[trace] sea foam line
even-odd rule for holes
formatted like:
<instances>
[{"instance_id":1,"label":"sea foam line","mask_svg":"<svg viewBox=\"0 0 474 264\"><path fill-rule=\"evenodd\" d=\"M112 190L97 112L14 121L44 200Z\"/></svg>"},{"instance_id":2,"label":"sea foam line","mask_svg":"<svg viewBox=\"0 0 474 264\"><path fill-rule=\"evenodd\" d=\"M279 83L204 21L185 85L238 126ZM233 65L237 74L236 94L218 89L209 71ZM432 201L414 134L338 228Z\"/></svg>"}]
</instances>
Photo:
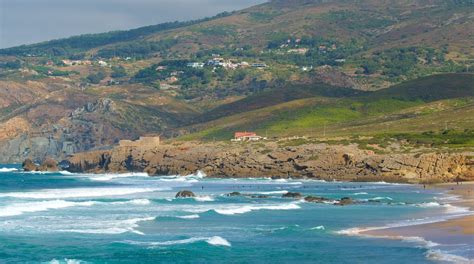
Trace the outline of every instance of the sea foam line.
<instances>
[{"instance_id":1,"label":"sea foam line","mask_svg":"<svg viewBox=\"0 0 474 264\"><path fill-rule=\"evenodd\" d=\"M52 209L60 209L77 206L92 206L96 203L92 201L80 202L73 202L61 200L52 200L50 201L33 202L21 203L15 203L4 207L0 207L0 217L7 217L21 215L25 213L29 213L45 211Z\"/></svg>"},{"instance_id":2,"label":"sea foam line","mask_svg":"<svg viewBox=\"0 0 474 264\"><path fill-rule=\"evenodd\" d=\"M473 263L473 261L460 256L454 255L438 250L431 249L440 245L424 238L416 236L397 236L375 235L365 233L369 231L381 230L400 227L405 227L436 223L473 214L474 213L467 208L455 206L448 204L442 205L436 202L417 204L416 206L435 207L442 206L446 208L447 215L436 218L429 218L413 220L407 220L378 227L370 227L362 228L358 227L341 230L335 232L336 234L372 238L379 238L401 240L403 241L417 244L429 249L426 257L430 259L441 261L459 263Z\"/></svg>"},{"instance_id":3,"label":"sea foam line","mask_svg":"<svg viewBox=\"0 0 474 264\"><path fill-rule=\"evenodd\" d=\"M0 194L0 197L27 198L25 199L47 199L70 198L97 197L118 196L134 194L139 193L143 193L166 190L168 189L164 188L69 188L67 189L44 189L39 191L33 192L20 192L4 193Z\"/></svg>"},{"instance_id":4,"label":"sea foam line","mask_svg":"<svg viewBox=\"0 0 474 264\"><path fill-rule=\"evenodd\" d=\"M219 236L215 236L211 237L192 237L187 239L175 240L159 242L149 242L127 241L122 241L125 243L134 245L145 246L152 248L166 246L170 246L184 244L190 244L203 241L211 245L218 246L220 246L231 247L231 243L227 240Z\"/></svg>"},{"instance_id":5,"label":"sea foam line","mask_svg":"<svg viewBox=\"0 0 474 264\"><path fill-rule=\"evenodd\" d=\"M231 207L224 209L213 209L216 213L224 215L231 215L248 213L249 212L259 210L289 210L300 209L301 207L296 203L289 203L289 204L267 205L247 205L236 207Z\"/></svg>"},{"instance_id":6,"label":"sea foam line","mask_svg":"<svg viewBox=\"0 0 474 264\"><path fill-rule=\"evenodd\" d=\"M139 225L140 222L148 221L152 221L156 219L155 217L143 217L141 218L135 218L123 220L116 220L112 223L107 223L103 226L95 228L73 229L66 229L56 230L59 232L79 233L88 234L103 234L112 235L126 233L128 232L133 233L140 235L144 235L144 233L136 229Z\"/></svg>"},{"instance_id":7,"label":"sea foam line","mask_svg":"<svg viewBox=\"0 0 474 264\"><path fill-rule=\"evenodd\" d=\"M83 264L90 263L81 260L73 259L67 259L67 258L63 260L52 259L52 260L46 263L50 264Z\"/></svg>"},{"instance_id":8,"label":"sea foam line","mask_svg":"<svg viewBox=\"0 0 474 264\"><path fill-rule=\"evenodd\" d=\"M0 168L0 172L11 172L18 171L18 169L14 168L7 168L3 167L5 168Z\"/></svg>"}]
</instances>

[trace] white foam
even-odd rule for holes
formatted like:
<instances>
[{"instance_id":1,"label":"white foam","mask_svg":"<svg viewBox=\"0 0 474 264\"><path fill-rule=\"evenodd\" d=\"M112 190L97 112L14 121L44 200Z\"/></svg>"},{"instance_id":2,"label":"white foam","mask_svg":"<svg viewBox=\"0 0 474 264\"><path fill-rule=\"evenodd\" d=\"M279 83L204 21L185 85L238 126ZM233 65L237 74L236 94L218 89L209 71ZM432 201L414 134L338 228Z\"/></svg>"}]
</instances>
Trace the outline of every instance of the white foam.
<instances>
[{"instance_id":1,"label":"white foam","mask_svg":"<svg viewBox=\"0 0 474 264\"><path fill-rule=\"evenodd\" d=\"M73 259L67 259L67 258L63 260L52 259L50 262L47 263L52 264L83 264L88 263L81 260Z\"/></svg>"},{"instance_id":2,"label":"white foam","mask_svg":"<svg viewBox=\"0 0 474 264\"><path fill-rule=\"evenodd\" d=\"M415 206L426 208L439 207L442 205L436 202L427 202L425 203L415 204Z\"/></svg>"},{"instance_id":3,"label":"white foam","mask_svg":"<svg viewBox=\"0 0 474 264\"><path fill-rule=\"evenodd\" d=\"M469 259L464 257L451 254L438 250L437 250L432 249L427 252L426 257L431 260L441 262L450 262L460 264L472 264L474 263L474 259Z\"/></svg>"},{"instance_id":4,"label":"white foam","mask_svg":"<svg viewBox=\"0 0 474 264\"><path fill-rule=\"evenodd\" d=\"M141 218L135 218L123 220L117 220L110 222L102 223L102 225L95 228L73 229L66 229L56 230L59 232L84 233L82 234L106 234L110 235L126 233L129 232L141 235L145 234L135 229L139 226L138 224L139 222L155 220L155 217L143 217ZM109 225L107 228L103 226Z\"/></svg>"},{"instance_id":5,"label":"white foam","mask_svg":"<svg viewBox=\"0 0 474 264\"><path fill-rule=\"evenodd\" d=\"M194 237L186 239L179 240L175 240L159 242L145 242L127 241L123 241L126 243L136 245L140 245L147 246L152 248L155 247L168 246L184 244L190 244L203 241L211 245L218 246L223 246L230 247L231 243L225 239L219 236L215 236L211 237Z\"/></svg>"},{"instance_id":6,"label":"white foam","mask_svg":"<svg viewBox=\"0 0 474 264\"><path fill-rule=\"evenodd\" d=\"M225 246L230 247L231 245L227 240L221 237L217 236L214 236L205 241L208 243L208 244L220 246Z\"/></svg>"},{"instance_id":7,"label":"white foam","mask_svg":"<svg viewBox=\"0 0 474 264\"><path fill-rule=\"evenodd\" d=\"M356 192L358 193L354 193L354 195L368 195L368 193L366 192Z\"/></svg>"},{"instance_id":8,"label":"white foam","mask_svg":"<svg viewBox=\"0 0 474 264\"><path fill-rule=\"evenodd\" d=\"M193 198L196 199L194 200L201 202L208 202L215 201L213 200L215 199L210 196L197 196Z\"/></svg>"},{"instance_id":9,"label":"white foam","mask_svg":"<svg viewBox=\"0 0 474 264\"><path fill-rule=\"evenodd\" d=\"M72 175L76 175L74 173L67 171L60 171L59 173L63 175L69 175L67 176Z\"/></svg>"},{"instance_id":10,"label":"white foam","mask_svg":"<svg viewBox=\"0 0 474 264\"><path fill-rule=\"evenodd\" d=\"M105 204L122 205L129 205L127 204L136 205L147 205L151 204L151 201L147 199L133 199L133 200L121 202L115 202L107 203Z\"/></svg>"},{"instance_id":11,"label":"white foam","mask_svg":"<svg viewBox=\"0 0 474 264\"><path fill-rule=\"evenodd\" d=\"M260 192L256 192L259 194L265 195L280 194L285 194L289 192L286 190L282 190L280 191L276 191Z\"/></svg>"},{"instance_id":12,"label":"white foam","mask_svg":"<svg viewBox=\"0 0 474 264\"><path fill-rule=\"evenodd\" d=\"M372 198L371 200L394 200L390 197L374 197L376 198Z\"/></svg>"},{"instance_id":13,"label":"white foam","mask_svg":"<svg viewBox=\"0 0 474 264\"><path fill-rule=\"evenodd\" d=\"M359 228L355 227L357 228L351 228L343 230L337 231L336 234L351 236L356 236L372 238L380 238L400 240L411 243L415 243L416 244L421 245L424 247L429 248L437 246L438 244L431 241L425 240L424 238L415 236L409 236L411 237L403 236L391 236L377 235L373 235L365 234L365 232L370 231L382 229L386 229L384 228L373 227L363 228Z\"/></svg>"},{"instance_id":14,"label":"white foam","mask_svg":"<svg viewBox=\"0 0 474 264\"><path fill-rule=\"evenodd\" d=\"M443 206L448 214L466 214L473 213L466 207L454 206L450 204L445 204Z\"/></svg>"},{"instance_id":15,"label":"white foam","mask_svg":"<svg viewBox=\"0 0 474 264\"><path fill-rule=\"evenodd\" d=\"M99 188L70 188L68 189L46 189L34 192L20 192L4 193L0 194L0 197L12 197L16 198L37 199L47 199L70 198L97 197L118 196L134 194L139 193L143 193L166 190L162 188Z\"/></svg>"},{"instance_id":16,"label":"white foam","mask_svg":"<svg viewBox=\"0 0 474 264\"><path fill-rule=\"evenodd\" d=\"M83 202L73 202L61 200L52 200L50 201L33 202L19 203L15 203L4 207L0 207L0 217L8 217L12 216L21 215L25 213L29 213L45 211L52 209L59 209L77 206L91 206L96 203L91 201Z\"/></svg>"},{"instance_id":17,"label":"white foam","mask_svg":"<svg viewBox=\"0 0 474 264\"><path fill-rule=\"evenodd\" d=\"M215 212L219 214L226 215L231 215L248 213L249 212L259 210L288 210L299 209L301 208L298 204L294 203L289 203L289 204L267 205L247 205L235 207L231 207L224 209L214 209Z\"/></svg>"},{"instance_id":18,"label":"white foam","mask_svg":"<svg viewBox=\"0 0 474 264\"><path fill-rule=\"evenodd\" d=\"M9 172L18 171L18 169L14 168L0 168L0 172Z\"/></svg>"},{"instance_id":19,"label":"white foam","mask_svg":"<svg viewBox=\"0 0 474 264\"><path fill-rule=\"evenodd\" d=\"M310 229L311 230L325 230L325 228L322 224L321 226L317 226Z\"/></svg>"},{"instance_id":20,"label":"white foam","mask_svg":"<svg viewBox=\"0 0 474 264\"><path fill-rule=\"evenodd\" d=\"M183 219L196 219L200 217L198 214L193 214L191 215L179 216L175 216L178 218Z\"/></svg>"},{"instance_id":21,"label":"white foam","mask_svg":"<svg viewBox=\"0 0 474 264\"><path fill-rule=\"evenodd\" d=\"M194 174L187 177L194 177L200 179L202 179L208 176L203 172L204 171L199 170Z\"/></svg>"}]
</instances>

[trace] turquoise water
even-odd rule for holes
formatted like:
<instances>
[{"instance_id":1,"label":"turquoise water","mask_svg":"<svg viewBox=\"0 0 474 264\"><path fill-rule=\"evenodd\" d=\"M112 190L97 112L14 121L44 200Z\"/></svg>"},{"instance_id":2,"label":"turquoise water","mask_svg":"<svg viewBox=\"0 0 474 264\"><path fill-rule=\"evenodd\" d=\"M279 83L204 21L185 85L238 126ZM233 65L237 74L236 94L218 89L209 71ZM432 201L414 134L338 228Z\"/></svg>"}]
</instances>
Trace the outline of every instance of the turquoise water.
<instances>
[{"instance_id":1,"label":"turquoise water","mask_svg":"<svg viewBox=\"0 0 474 264\"><path fill-rule=\"evenodd\" d=\"M440 245L434 245L420 238L394 239L369 238L357 235L359 228L407 225L420 222L431 222L465 213L462 209L447 205L442 199L450 199L437 191L423 190L417 186L376 183L372 184L327 182L300 180L240 179L207 179L198 174L186 177L148 177L142 174L108 175L86 175L62 173L37 174L20 172L15 166L0 166L0 263L432 263L440 259L448 260L452 252ZM342 207L331 204L317 204L280 197L286 191L291 191L337 199L348 196L361 201L374 200L378 201ZM190 190L198 194L197 198L175 199L174 195L181 190ZM268 198L230 197L224 195L235 191L248 194L268 195Z\"/></svg>"}]
</instances>

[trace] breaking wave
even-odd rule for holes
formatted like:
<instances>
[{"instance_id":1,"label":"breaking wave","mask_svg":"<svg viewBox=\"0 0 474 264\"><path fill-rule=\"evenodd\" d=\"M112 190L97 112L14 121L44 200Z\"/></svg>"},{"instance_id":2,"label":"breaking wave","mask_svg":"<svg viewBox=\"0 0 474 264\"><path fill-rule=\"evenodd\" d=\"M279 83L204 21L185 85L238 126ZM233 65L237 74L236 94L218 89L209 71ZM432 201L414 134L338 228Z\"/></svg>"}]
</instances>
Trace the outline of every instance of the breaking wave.
<instances>
[{"instance_id":1,"label":"breaking wave","mask_svg":"<svg viewBox=\"0 0 474 264\"><path fill-rule=\"evenodd\" d=\"M18 169L14 168L0 168L0 172L9 172L18 171Z\"/></svg>"},{"instance_id":2,"label":"breaking wave","mask_svg":"<svg viewBox=\"0 0 474 264\"><path fill-rule=\"evenodd\" d=\"M4 207L0 207L0 217L7 217L21 215L25 213L29 213L45 211L52 209L60 209L77 206L91 206L96 203L92 201L80 202L73 202L61 200L52 200L50 201L33 202L19 203L15 203Z\"/></svg>"},{"instance_id":3,"label":"breaking wave","mask_svg":"<svg viewBox=\"0 0 474 264\"><path fill-rule=\"evenodd\" d=\"M232 207L224 209L213 209L216 213L224 215L231 215L248 213L248 212L260 210L290 210L299 209L301 208L298 204L294 203L288 203L290 204L268 205L247 205L236 207Z\"/></svg>"},{"instance_id":4,"label":"breaking wave","mask_svg":"<svg viewBox=\"0 0 474 264\"><path fill-rule=\"evenodd\" d=\"M16 198L37 199L49 199L72 198L95 197L120 196L123 195L127 195L139 193L143 193L166 190L167 189L161 188L70 188L68 189L46 189L34 192L20 192L4 193L0 194L0 197L12 197Z\"/></svg>"},{"instance_id":5,"label":"breaking wave","mask_svg":"<svg viewBox=\"0 0 474 264\"><path fill-rule=\"evenodd\" d=\"M52 264L85 264L90 263L81 260L73 259L67 259L61 260L53 259L50 261L45 263Z\"/></svg>"},{"instance_id":6,"label":"breaking wave","mask_svg":"<svg viewBox=\"0 0 474 264\"><path fill-rule=\"evenodd\" d=\"M169 246L185 244L190 244L203 241L209 244L209 245L231 247L231 243L225 239L219 236L214 236L212 237L194 237L186 239L179 240L175 240L159 242L146 242L128 241L124 241L124 243L130 244L134 245L145 246L152 248L157 247Z\"/></svg>"},{"instance_id":7,"label":"breaking wave","mask_svg":"<svg viewBox=\"0 0 474 264\"><path fill-rule=\"evenodd\" d=\"M215 199L210 196L198 196L194 197L194 201L195 200L199 202L208 202L215 201L213 200Z\"/></svg>"},{"instance_id":8,"label":"breaking wave","mask_svg":"<svg viewBox=\"0 0 474 264\"><path fill-rule=\"evenodd\" d=\"M196 219L200 217L198 214L193 214L191 215L179 216L175 216L178 218L183 219Z\"/></svg>"},{"instance_id":9,"label":"breaking wave","mask_svg":"<svg viewBox=\"0 0 474 264\"><path fill-rule=\"evenodd\" d=\"M87 234L105 234L112 235L126 233L128 232L133 233L140 235L144 235L144 233L135 229L139 226L138 223L146 221L151 221L155 220L155 217L144 217L142 218L135 218L123 220L114 221L113 223L107 222L102 224L102 226L98 226L94 228L74 229L62 229L57 231L60 232L80 233Z\"/></svg>"}]
</instances>

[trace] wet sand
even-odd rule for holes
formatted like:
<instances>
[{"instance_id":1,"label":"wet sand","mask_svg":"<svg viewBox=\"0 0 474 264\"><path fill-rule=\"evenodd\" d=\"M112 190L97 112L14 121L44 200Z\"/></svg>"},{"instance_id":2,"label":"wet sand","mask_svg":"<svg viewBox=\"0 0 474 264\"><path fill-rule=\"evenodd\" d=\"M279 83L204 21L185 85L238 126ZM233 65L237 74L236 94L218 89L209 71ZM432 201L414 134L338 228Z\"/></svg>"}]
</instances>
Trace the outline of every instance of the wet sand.
<instances>
[{"instance_id":1,"label":"wet sand","mask_svg":"<svg viewBox=\"0 0 474 264\"><path fill-rule=\"evenodd\" d=\"M407 237L419 237L438 244L453 245L465 244L474 246L474 215L462 216L464 217L455 218L440 222L428 224L423 224L414 226L373 230L362 232L361 234L365 235L388 238ZM447 190L449 194L455 195L459 197L459 200L449 201L448 203L454 206L469 208L469 210L474 211L474 182L465 182L461 184L439 184L426 187L429 188L435 188ZM474 256L470 256L472 259Z\"/></svg>"}]
</instances>

